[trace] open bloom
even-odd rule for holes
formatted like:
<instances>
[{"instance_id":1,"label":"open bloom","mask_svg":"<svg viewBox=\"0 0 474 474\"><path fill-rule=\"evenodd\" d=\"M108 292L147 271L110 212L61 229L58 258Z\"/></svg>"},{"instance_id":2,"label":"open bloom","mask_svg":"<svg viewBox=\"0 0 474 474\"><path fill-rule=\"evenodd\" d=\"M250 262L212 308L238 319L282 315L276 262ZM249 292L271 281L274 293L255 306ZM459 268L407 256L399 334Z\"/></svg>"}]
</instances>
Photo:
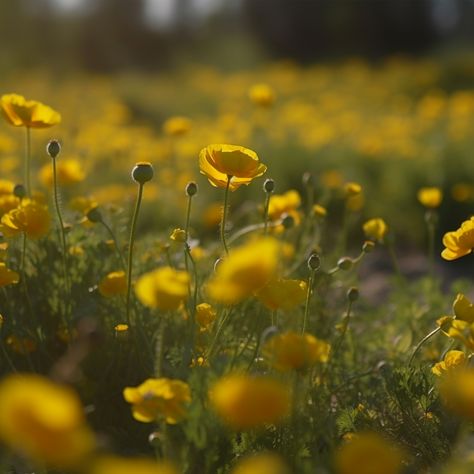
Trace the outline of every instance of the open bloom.
<instances>
[{"instance_id":1,"label":"open bloom","mask_svg":"<svg viewBox=\"0 0 474 474\"><path fill-rule=\"evenodd\" d=\"M260 290L256 294L257 298L268 308L272 310L281 309L286 310L290 310L304 302L306 297L306 292L307 286L306 282L299 280L283 279L279 278L277 279L273 279Z\"/></svg>"},{"instance_id":2,"label":"open bloom","mask_svg":"<svg viewBox=\"0 0 474 474\"><path fill-rule=\"evenodd\" d=\"M210 401L215 410L220 416L231 428L241 430L256 428L266 424L278 423L288 414L290 406L290 398L289 391L283 383L270 377L238 374L231 374L217 381L209 392Z\"/></svg>"},{"instance_id":3,"label":"open bloom","mask_svg":"<svg viewBox=\"0 0 474 474\"><path fill-rule=\"evenodd\" d=\"M224 144L212 144L201 150L199 157L200 172L207 177L210 183L216 187L226 188L228 180L230 180L229 189L233 192L242 185L248 185L253 179L262 175L266 172L267 168L264 164L260 163L259 158L255 152L249 149L240 146Z\"/></svg>"},{"instance_id":4,"label":"open bloom","mask_svg":"<svg viewBox=\"0 0 474 474\"><path fill-rule=\"evenodd\" d=\"M224 259L217 267L215 274L211 278L207 285L207 292L211 298L221 303L230 305L235 304L252 295L266 285L274 275L278 264L279 245L277 241L271 238L262 238L243 245L230 251L229 256Z\"/></svg>"},{"instance_id":5,"label":"open bloom","mask_svg":"<svg viewBox=\"0 0 474 474\"><path fill-rule=\"evenodd\" d=\"M47 207L33 200L28 199L24 199L17 208L11 210L7 213L3 215L0 221L0 230L5 236L10 237L15 236L24 232L29 238L40 238L47 234L50 228L51 218Z\"/></svg>"},{"instance_id":6,"label":"open bloom","mask_svg":"<svg viewBox=\"0 0 474 474\"><path fill-rule=\"evenodd\" d=\"M0 263L0 288L11 284L15 284L18 283L20 278L18 273L7 268L5 263L1 262Z\"/></svg>"},{"instance_id":7,"label":"open bloom","mask_svg":"<svg viewBox=\"0 0 474 474\"><path fill-rule=\"evenodd\" d=\"M363 224L363 230L367 238L381 241L384 237L388 231L388 227L384 220L380 218L374 218L367 221Z\"/></svg>"},{"instance_id":8,"label":"open bloom","mask_svg":"<svg viewBox=\"0 0 474 474\"><path fill-rule=\"evenodd\" d=\"M442 251L441 256L446 260L454 260L471 253L474 246L474 217L471 217L471 219L464 221L458 229L454 231L446 233L443 238L443 244L446 248Z\"/></svg>"},{"instance_id":9,"label":"open bloom","mask_svg":"<svg viewBox=\"0 0 474 474\"><path fill-rule=\"evenodd\" d=\"M34 461L61 468L68 468L76 465L86 456L90 453L94 445L93 434L86 425L81 404L75 393L69 388L56 384L41 376L40 375L12 375L3 380L0 385L0 437L2 441L15 451L26 456Z\"/></svg>"},{"instance_id":10,"label":"open bloom","mask_svg":"<svg viewBox=\"0 0 474 474\"><path fill-rule=\"evenodd\" d=\"M324 363L328 361L330 350L329 344L309 334L299 334L291 331L273 336L265 345L263 349L264 354L271 364L277 369L283 371L303 369L311 366L318 362Z\"/></svg>"},{"instance_id":11,"label":"open bloom","mask_svg":"<svg viewBox=\"0 0 474 474\"><path fill-rule=\"evenodd\" d=\"M169 424L175 424L185 417L186 411L186 406L191 400L191 394L189 386L183 381L164 378L157 379L147 379L142 384L137 387L126 387L123 392L125 400L132 405L132 413L134 418L138 421L148 423L163 419Z\"/></svg>"},{"instance_id":12,"label":"open bloom","mask_svg":"<svg viewBox=\"0 0 474 474\"><path fill-rule=\"evenodd\" d=\"M56 111L50 107L40 102L33 100L26 100L23 96L16 94L7 94L0 97L0 107L6 120L12 125L18 127L22 126L30 128L48 128L61 122L61 115Z\"/></svg>"},{"instance_id":13,"label":"open bloom","mask_svg":"<svg viewBox=\"0 0 474 474\"><path fill-rule=\"evenodd\" d=\"M125 275L125 271L116 271L108 274L101 280L98 286L99 291L102 296L106 297L110 297L118 295L122 295L126 293L127 288L127 284Z\"/></svg>"},{"instance_id":14,"label":"open bloom","mask_svg":"<svg viewBox=\"0 0 474 474\"><path fill-rule=\"evenodd\" d=\"M440 376L446 373L459 368L465 367L467 360L465 353L462 351L456 350L448 351L444 357L443 361L437 363L433 366L431 370L434 375Z\"/></svg>"},{"instance_id":15,"label":"open bloom","mask_svg":"<svg viewBox=\"0 0 474 474\"><path fill-rule=\"evenodd\" d=\"M281 218L285 214L291 215L294 219L296 225L301 221L298 209L301 204L301 198L299 194L296 190L290 190L282 194L278 195L278 194L272 196L269 203L268 211L268 215L271 220L276 220Z\"/></svg>"},{"instance_id":16,"label":"open bloom","mask_svg":"<svg viewBox=\"0 0 474 474\"><path fill-rule=\"evenodd\" d=\"M424 187L419 190L417 194L418 201L425 207L433 209L439 207L442 201L443 195L441 189L437 187Z\"/></svg>"},{"instance_id":17,"label":"open bloom","mask_svg":"<svg viewBox=\"0 0 474 474\"><path fill-rule=\"evenodd\" d=\"M158 308L164 310L173 310L178 309L181 304L188 296L188 292L189 274L184 271L177 271L170 267L166 266L145 274L140 277L137 282L135 287L135 291L139 300L146 306L153 308Z\"/></svg>"}]
</instances>

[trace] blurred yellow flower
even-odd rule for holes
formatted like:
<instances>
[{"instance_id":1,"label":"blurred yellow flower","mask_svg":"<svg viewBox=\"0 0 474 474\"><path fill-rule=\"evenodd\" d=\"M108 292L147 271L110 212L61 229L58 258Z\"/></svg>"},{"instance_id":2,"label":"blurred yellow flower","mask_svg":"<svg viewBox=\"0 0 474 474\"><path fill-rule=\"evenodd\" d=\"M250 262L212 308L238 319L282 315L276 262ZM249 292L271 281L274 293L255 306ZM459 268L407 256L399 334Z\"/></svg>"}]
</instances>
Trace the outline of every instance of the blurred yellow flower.
<instances>
[{"instance_id":1,"label":"blurred yellow flower","mask_svg":"<svg viewBox=\"0 0 474 474\"><path fill-rule=\"evenodd\" d=\"M290 474L287 466L281 458L281 457L276 454L270 453L259 453L259 454L248 456L238 462L234 469L231 472L231 474Z\"/></svg>"},{"instance_id":2,"label":"blurred yellow flower","mask_svg":"<svg viewBox=\"0 0 474 474\"><path fill-rule=\"evenodd\" d=\"M424 206L428 208L437 208L441 204L443 197L442 191L437 187L424 187L419 190L417 194L418 201Z\"/></svg>"},{"instance_id":3,"label":"blurred yellow flower","mask_svg":"<svg viewBox=\"0 0 474 474\"><path fill-rule=\"evenodd\" d=\"M202 303L196 306L196 320L201 328L206 328L212 324L216 318L217 314L216 310L208 303Z\"/></svg>"},{"instance_id":4,"label":"blurred yellow flower","mask_svg":"<svg viewBox=\"0 0 474 474\"><path fill-rule=\"evenodd\" d=\"M255 178L264 174L268 167L259 162L259 158L255 152L249 149L240 146L224 144L212 144L201 150L199 157L200 172L207 177L210 183L216 187L226 188L228 179L230 179L229 190L234 191L242 185L248 185Z\"/></svg>"},{"instance_id":5,"label":"blurred yellow flower","mask_svg":"<svg viewBox=\"0 0 474 474\"><path fill-rule=\"evenodd\" d=\"M384 220L380 218L374 218L367 221L363 224L363 230L367 238L375 240L382 241L388 231L388 227Z\"/></svg>"},{"instance_id":6,"label":"blurred yellow flower","mask_svg":"<svg viewBox=\"0 0 474 474\"><path fill-rule=\"evenodd\" d=\"M443 361L437 363L433 366L431 370L434 375L440 376L455 369L458 369L465 366L467 362L466 354L462 351L456 350L452 350L448 351L444 357Z\"/></svg>"},{"instance_id":7,"label":"blurred yellow flower","mask_svg":"<svg viewBox=\"0 0 474 474\"><path fill-rule=\"evenodd\" d=\"M56 384L41 376L25 374L23 375L10 375L0 383L0 437L5 444L15 451L38 463L60 468L66 468L77 467L91 452L94 446L94 438L92 433L86 425L83 413L83 408L77 395L69 388Z\"/></svg>"},{"instance_id":8,"label":"blurred yellow flower","mask_svg":"<svg viewBox=\"0 0 474 474\"><path fill-rule=\"evenodd\" d=\"M56 164L58 184L65 186L75 184L85 180L85 173L80 162L75 159L64 159L62 160L58 160ZM48 187L52 187L53 183L53 172L51 164L46 164L41 169L39 173L40 179L43 184Z\"/></svg>"},{"instance_id":9,"label":"blurred yellow flower","mask_svg":"<svg viewBox=\"0 0 474 474\"><path fill-rule=\"evenodd\" d=\"M176 242L182 243L186 242L186 231L180 228L177 228L173 230L170 236L170 239Z\"/></svg>"},{"instance_id":10,"label":"blurred yellow flower","mask_svg":"<svg viewBox=\"0 0 474 474\"><path fill-rule=\"evenodd\" d=\"M3 287L11 284L15 284L19 282L20 277L18 273L7 268L6 264L4 262L0 262L0 287Z\"/></svg>"},{"instance_id":11,"label":"blurred yellow flower","mask_svg":"<svg viewBox=\"0 0 474 474\"><path fill-rule=\"evenodd\" d=\"M95 461L91 469L88 474L178 474L177 469L172 464L165 462L157 462L150 459L140 458L128 458L113 456L104 456Z\"/></svg>"},{"instance_id":12,"label":"blurred yellow flower","mask_svg":"<svg viewBox=\"0 0 474 474\"><path fill-rule=\"evenodd\" d=\"M474 306L466 296L460 293L457 295L453 304L453 311L455 315L457 320L465 321L470 323L474 323Z\"/></svg>"},{"instance_id":13,"label":"blurred yellow flower","mask_svg":"<svg viewBox=\"0 0 474 474\"><path fill-rule=\"evenodd\" d=\"M49 232L51 221L51 217L47 207L33 200L27 199L23 199L18 207L3 215L0 221L0 230L6 237L11 237L25 232L28 237L36 239L44 236Z\"/></svg>"},{"instance_id":14,"label":"blurred yellow flower","mask_svg":"<svg viewBox=\"0 0 474 474\"><path fill-rule=\"evenodd\" d=\"M290 331L285 333L276 335L270 338L265 344L263 348L263 353L271 365L280 371L297 370L307 368L319 362L323 363L327 362L329 358L330 348L329 344L309 334L300 334Z\"/></svg>"},{"instance_id":15,"label":"blurred yellow flower","mask_svg":"<svg viewBox=\"0 0 474 474\"><path fill-rule=\"evenodd\" d=\"M282 217L283 214L287 214L293 217L296 225L300 222L300 218L299 214L297 210L301 203L301 199L299 193L295 190L290 190L285 193L280 195L276 194L271 196L268 209L268 215L271 220L276 220Z\"/></svg>"},{"instance_id":16,"label":"blurred yellow flower","mask_svg":"<svg viewBox=\"0 0 474 474\"><path fill-rule=\"evenodd\" d=\"M163 310L173 310L178 309L181 304L188 296L188 290L189 276L187 272L175 270L173 268L166 266L145 274L140 277L135 286L135 291L139 300L146 306Z\"/></svg>"},{"instance_id":17,"label":"blurred yellow flower","mask_svg":"<svg viewBox=\"0 0 474 474\"><path fill-rule=\"evenodd\" d=\"M314 204L313 207L313 212L315 216L320 217L326 217L327 213L327 209L321 205L317 204Z\"/></svg>"},{"instance_id":18,"label":"blurred yellow flower","mask_svg":"<svg viewBox=\"0 0 474 474\"><path fill-rule=\"evenodd\" d=\"M11 181L3 179L0 179L0 196L12 194L14 190L15 184Z\"/></svg>"},{"instance_id":19,"label":"blurred yellow flower","mask_svg":"<svg viewBox=\"0 0 474 474\"><path fill-rule=\"evenodd\" d=\"M278 264L279 244L277 241L271 238L263 238L249 242L239 247L232 249L227 257L218 265L215 273L211 278L207 285L207 292L211 298L221 303L230 305L235 304L250 296L267 284L274 275Z\"/></svg>"},{"instance_id":20,"label":"blurred yellow flower","mask_svg":"<svg viewBox=\"0 0 474 474\"><path fill-rule=\"evenodd\" d=\"M176 117L171 117L164 122L163 126L163 130L166 135L173 136L180 136L184 135L191 130L192 123L190 119L180 116L174 116Z\"/></svg>"},{"instance_id":21,"label":"blurred yellow flower","mask_svg":"<svg viewBox=\"0 0 474 474\"><path fill-rule=\"evenodd\" d=\"M32 100L26 100L23 96L16 94L7 94L0 97L0 107L6 120L13 126L24 126L30 128L48 128L61 122L61 115L50 107L45 105L40 102Z\"/></svg>"},{"instance_id":22,"label":"blurred yellow flower","mask_svg":"<svg viewBox=\"0 0 474 474\"><path fill-rule=\"evenodd\" d=\"M346 196L349 197L353 197L359 195L362 191L362 187L359 183L353 182L349 182L345 184L345 188Z\"/></svg>"},{"instance_id":23,"label":"blurred yellow flower","mask_svg":"<svg viewBox=\"0 0 474 474\"><path fill-rule=\"evenodd\" d=\"M101 295L105 297L112 297L118 295L124 295L127 289L127 285L125 273L124 271L115 271L108 274L101 280L98 286L98 289Z\"/></svg>"},{"instance_id":24,"label":"blurred yellow flower","mask_svg":"<svg viewBox=\"0 0 474 474\"><path fill-rule=\"evenodd\" d=\"M454 260L471 253L474 246L474 217L471 217L471 219L464 221L457 230L445 233L443 237L443 244L446 248L442 251L441 255L444 259L449 261Z\"/></svg>"},{"instance_id":25,"label":"blurred yellow flower","mask_svg":"<svg viewBox=\"0 0 474 474\"><path fill-rule=\"evenodd\" d=\"M470 421L474 421L474 369L467 367L458 370L450 371L440 378L439 385L439 390L441 399L448 409L452 412Z\"/></svg>"},{"instance_id":26,"label":"blurred yellow flower","mask_svg":"<svg viewBox=\"0 0 474 474\"><path fill-rule=\"evenodd\" d=\"M366 433L357 433L336 452L335 464L337 474L399 474L402 470L402 452L393 444L386 440L378 434L368 432Z\"/></svg>"},{"instance_id":27,"label":"blurred yellow flower","mask_svg":"<svg viewBox=\"0 0 474 474\"><path fill-rule=\"evenodd\" d=\"M280 279L273 279L260 290L256 294L257 298L268 308L272 310L280 309L289 310L294 308L304 302L306 297L306 291L307 283L301 280Z\"/></svg>"},{"instance_id":28,"label":"blurred yellow flower","mask_svg":"<svg viewBox=\"0 0 474 474\"><path fill-rule=\"evenodd\" d=\"M146 380L140 385L136 387L126 387L123 392L123 396L128 403L132 404L132 413L134 418L138 421L146 423L150 423L163 419L169 424L176 424L184 418L186 413L186 405L191 402L191 394L189 385L182 381L165 378L151 379Z\"/></svg>"},{"instance_id":29,"label":"blurred yellow flower","mask_svg":"<svg viewBox=\"0 0 474 474\"><path fill-rule=\"evenodd\" d=\"M261 427L266 424L274 424L280 422L289 413L290 405L290 396L288 388L281 382L265 376L255 376L239 374L231 374L220 379L210 388L209 396L212 406L218 414L229 427L238 430L243 430Z\"/></svg>"},{"instance_id":30,"label":"blurred yellow flower","mask_svg":"<svg viewBox=\"0 0 474 474\"><path fill-rule=\"evenodd\" d=\"M262 84L255 84L249 88L249 97L252 102L260 106L267 107L271 106L275 100L275 94L272 88L267 84L260 83Z\"/></svg>"},{"instance_id":31,"label":"blurred yellow flower","mask_svg":"<svg viewBox=\"0 0 474 474\"><path fill-rule=\"evenodd\" d=\"M20 199L14 195L12 194L3 194L5 195L0 195L0 217L4 214L17 207L20 203Z\"/></svg>"}]
</instances>

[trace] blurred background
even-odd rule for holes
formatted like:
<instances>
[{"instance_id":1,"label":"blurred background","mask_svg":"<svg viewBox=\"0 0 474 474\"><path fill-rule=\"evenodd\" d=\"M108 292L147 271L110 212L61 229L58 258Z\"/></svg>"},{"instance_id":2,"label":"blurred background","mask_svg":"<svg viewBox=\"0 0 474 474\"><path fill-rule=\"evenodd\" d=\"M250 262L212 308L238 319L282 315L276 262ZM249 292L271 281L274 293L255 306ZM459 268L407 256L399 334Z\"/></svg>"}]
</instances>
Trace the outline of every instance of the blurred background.
<instances>
[{"instance_id":1,"label":"blurred background","mask_svg":"<svg viewBox=\"0 0 474 474\"><path fill-rule=\"evenodd\" d=\"M305 63L323 59L332 59L347 55L355 55L375 59L394 53L422 54L435 49L451 47L468 47L474 38L474 1L470 0L0 0L0 40L1 46L0 65L4 67L39 65L58 68L77 67L95 71L113 71L123 67L155 70L189 60L232 68L248 66L263 58L291 58Z\"/></svg>"}]
</instances>

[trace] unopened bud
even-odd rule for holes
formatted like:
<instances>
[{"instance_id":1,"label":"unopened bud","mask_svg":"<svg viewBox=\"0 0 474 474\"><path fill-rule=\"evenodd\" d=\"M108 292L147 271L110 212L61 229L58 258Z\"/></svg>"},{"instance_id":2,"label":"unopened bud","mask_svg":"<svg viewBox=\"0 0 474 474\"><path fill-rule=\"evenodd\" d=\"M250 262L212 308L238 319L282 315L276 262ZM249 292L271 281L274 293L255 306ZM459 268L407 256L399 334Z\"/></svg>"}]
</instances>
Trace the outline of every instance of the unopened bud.
<instances>
[{"instance_id":1,"label":"unopened bud","mask_svg":"<svg viewBox=\"0 0 474 474\"><path fill-rule=\"evenodd\" d=\"M185 191L187 196L190 197L196 195L198 191L198 187L196 183L192 181L186 185Z\"/></svg>"},{"instance_id":2,"label":"unopened bud","mask_svg":"<svg viewBox=\"0 0 474 474\"><path fill-rule=\"evenodd\" d=\"M131 175L133 180L139 184L143 184L149 181L153 178L154 173L153 166L148 162L139 162L133 167Z\"/></svg>"},{"instance_id":3,"label":"unopened bud","mask_svg":"<svg viewBox=\"0 0 474 474\"><path fill-rule=\"evenodd\" d=\"M359 290L355 287L351 287L347 292L347 297L350 302L355 302L359 297Z\"/></svg>"},{"instance_id":4,"label":"unopened bud","mask_svg":"<svg viewBox=\"0 0 474 474\"><path fill-rule=\"evenodd\" d=\"M20 199L23 199L26 195L26 191L25 187L21 184L16 184L18 185L15 185L13 190L13 194Z\"/></svg>"},{"instance_id":5,"label":"unopened bud","mask_svg":"<svg viewBox=\"0 0 474 474\"><path fill-rule=\"evenodd\" d=\"M375 243L372 241L366 241L363 243L362 250L365 254L372 252L375 246Z\"/></svg>"},{"instance_id":6,"label":"unopened bud","mask_svg":"<svg viewBox=\"0 0 474 474\"><path fill-rule=\"evenodd\" d=\"M268 194L272 193L274 191L275 185L274 180L272 179L266 179L263 185L264 192Z\"/></svg>"},{"instance_id":7,"label":"unopened bud","mask_svg":"<svg viewBox=\"0 0 474 474\"><path fill-rule=\"evenodd\" d=\"M282 217L282 219L281 223L285 229L289 229L293 227L294 227L295 223L294 217L288 214L284 214Z\"/></svg>"},{"instance_id":8,"label":"unopened bud","mask_svg":"<svg viewBox=\"0 0 474 474\"><path fill-rule=\"evenodd\" d=\"M58 156L61 150L61 146L58 140L51 140L47 145L46 149L49 156L54 159Z\"/></svg>"},{"instance_id":9,"label":"unopened bud","mask_svg":"<svg viewBox=\"0 0 474 474\"><path fill-rule=\"evenodd\" d=\"M87 212L86 216L89 221L93 223L98 223L102 221L102 216L97 206L94 207L93 207Z\"/></svg>"},{"instance_id":10,"label":"unopened bud","mask_svg":"<svg viewBox=\"0 0 474 474\"><path fill-rule=\"evenodd\" d=\"M311 254L307 261L308 268L312 271L317 271L320 267L320 263L321 263L319 255L315 253L314 253L312 254Z\"/></svg>"},{"instance_id":11,"label":"unopened bud","mask_svg":"<svg viewBox=\"0 0 474 474\"><path fill-rule=\"evenodd\" d=\"M342 270L346 271L351 269L353 265L354 262L353 261L350 257L342 257L338 260L337 265L337 267Z\"/></svg>"}]
</instances>

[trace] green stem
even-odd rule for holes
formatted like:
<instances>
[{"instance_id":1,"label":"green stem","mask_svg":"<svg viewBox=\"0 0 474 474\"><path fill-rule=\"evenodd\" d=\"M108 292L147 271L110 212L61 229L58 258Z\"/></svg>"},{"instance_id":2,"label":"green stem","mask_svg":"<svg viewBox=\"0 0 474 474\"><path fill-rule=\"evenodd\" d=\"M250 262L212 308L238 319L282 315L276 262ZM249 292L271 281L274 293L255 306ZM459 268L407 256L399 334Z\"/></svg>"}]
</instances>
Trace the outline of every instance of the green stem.
<instances>
[{"instance_id":1,"label":"green stem","mask_svg":"<svg viewBox=\"0 0 474 474\"><path fill-rule=\"evenodd\" d=\"M310 277L309 277L307 290L303 321L302 330L302 334L304 334L306 329L307 322L309 310L309 306L312 293L312 289L314 281L315 270L311 270Z\"/></svg>"},{"instance_id":2,"label":"green stem","mask_svg":"<svg viewBox=\"0 0 474 474\"><path fill-rule=\"evenodd\" d=\"M131 229L130 233L128 253L127 280L126 308L126 320L129 327L131 326L130 317L130 309L131 287L132 274L133 252L137 221L141 203L143 194L143 183L138 183L139 185L137 197L134 211L132 219Z\"/></svg>"},{"instance_id":3,"label":"green stem","mask_svg":"<svg viewBox=\"0 0 474 474\"><path fill-rule=\"evenodd\" d=\"M430 221L427 222L428 238L428 251L429 271L429 275L431 279L434 277L434 273L435 251L435 233L436 229L434 223Z\"/></svg>"},{"instance_id":4,"label":"green stem","mask_svg":"<svg viewBox=\"0 0 474 474\"><path fill-rule=\"evenodd\" d=\"M100 220L100 222L105 228L109 234L112 239L114 243L115 248L121 264L125 270L127 267L124 258L119 246L118 241L113 231L109 225L103 220Z\"/></svg>"},{"instance_id":5,"label":"green stem","mask_svg":"<svg viewBox=\"0 0 474 474\"><path fill-rule=\"evenodd\" d=\"M24 184L26 187L26 192L28 197L31 197L31 175L30 171L31 153L31 131L29 127L26 127L26 152L25 159L24 180Z\"/></svg>"},{"instance_id":6,"label":"green stem","mask_svg":"<svg viewBox=\"0 0 474 474\"><path fill-rule=\"evenodd\" d=\"M226 241L225 233L226 219L227 217L228 199L229 190L232 177L232 176L228 175L227 180L224 197L224 204L221 223L220 229L220 233L221 241L225 251L226 255L229 253Z\"/></svg>"},{"instance_id":7,"label":"green stem","mask_svg":"<svg viewBox=\"0 0 474 474\"><path fill-rule=\"evenodd\" d=\"M190 255L190 250L188 242L189 236L189 230L191 210L192 199L192 195L189 195L188 198L186 215L185 232L185 249L184 253L185 261L185 266L186 272L189 272L189 264L188 259ZM191 288L189 285L189 291L191 294Z\"/></svg>"},{"instance_id":8,"label":"green stem","mask_svg":"<svg viewBox=\"0 0 474 474\"><path fill-rule=\"evenodd\" d=\"M268 218L269 206L271 197L271 193L267 191L264 206L264 213L263 217L264 223L264 235L266 235L268 230Z\"/></svg>"},{"instance_id":9,"label":"green stem","mask_svg":"<svg viewBox=\"0 0 474 474\"><path fill-rule=\"evenodd\" d=\"M164 350L164 338L166 323L166 317L163 316L161 320L157 336L155 348L155 377L158 378L162 376L162 370Z\"/></svg>"},{"instance_id":10,"label":"green stem","mask_svg":"<svg viewBox=\"0 0 474 474\"><path fill-rule=\"evenodd\" d=\"M396 254L395 253L394 247L392 242L388 240L387 245L387 246L394 270L399 281L401 284L403 281L403 277L401 273Z\"/></svg>"},{"instance_id":11,"label":"green stem","mask_svg":"<svg viewBox=\"0 0 474 474\"><path fill-rule=\"evenodd\" d=\"M411 365L413 361L415 356L420 349L429 339L435 335L441 330L441 326L439 326L426 335L417 345L414 350L408 362L409 367Z\"/></svg>"}]
</instances>

